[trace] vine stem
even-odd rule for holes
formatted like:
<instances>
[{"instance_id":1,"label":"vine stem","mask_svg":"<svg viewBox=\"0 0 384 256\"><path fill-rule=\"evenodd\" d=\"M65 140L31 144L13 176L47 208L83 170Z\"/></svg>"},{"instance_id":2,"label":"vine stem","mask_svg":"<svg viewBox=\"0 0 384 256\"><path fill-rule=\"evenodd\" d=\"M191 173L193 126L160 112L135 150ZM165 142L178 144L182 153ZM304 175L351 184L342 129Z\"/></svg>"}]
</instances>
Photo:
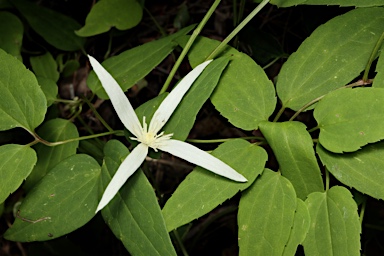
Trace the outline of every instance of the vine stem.
<instances>
[{"instance_id":1,"label":"vine stem","mask_svg":"<svg viewBox=\"0 0 384 256\"><path fill-rule=\"evenodd\" d=\"M51 147L60 145L65 144L71 142L78 141L95 138L104 136L109 135L111 135L115 134L116 135L121 134L121 137L124 133L124 131L122 130L118 130L114 131L111 131L103 133L90 135L66 140L62 141L54 142L49 142L43 139L38 135L35 133L32 134L36 140L31 143L27 145L32 145L37 143L39 142L47 146Z\"/></svg>"},{"instance_id":2,"label":"vine stem","mask_svg":"<svg viewBox=\"0 0 384 256\"><path fill-rule=\"evenodd\" d=\"M366 207L366 200L364 200L362 204L362 206L360 212L359 221L360 219L360 225L362 226L363 221L364 217L364 215Z\"/></svg>"},{"instance_id":3,"label":"vine stem","mask_svg":"<svg viewBox=\"0 0 384 256\"><path fill-rule=\"evenodd\" d=\"M215 0L215 1L206 14L202 20L193 32L184 48L183 49L175 64L169 74L161 90L160 91L159 95L163 94L168 88L176 72L192 45L195 40L200 33L202 29L205 25L221 1L222 0Z\"/></svg>"},{"instance_id":4,"label":"vine stem","mask_svg":"<svg viewBox=\"0 0 384 256\"><path fill-rule=\"evenodd\" d=\"M244 26L248 24L254 17L269 1L270 0L264 0L244 19L223 41L222 41L206 59L207 60L209 60L215 58L226 45L240 32L240 30L244 28Z\"/></svg>"},{"instance_id":5,"label":"vine stem","mask_svg":"<svg viewBox=\"0 0 384 256\"><path fill-rule=\"evenodd\" d=\"M325 168L326 183L326 188L325 188L327 192L329 189L330 179L329 175L329 171L326 169Z\"/></svg>"},{"instance_id":6,"label":"vine stem","mask_svg":"<svg viewBox=\"0 0 384 256\"><path fill-rule=\"evenodd\" d=\"M177 230L173 230L173 233L177 241L184 256L188 256L189 255L187 251L179 234Z\"/></svg>"},{"instance_id":7,"label":"vine stem","mask_svg":"<svg viewBox=\"0 0 384 256\"><path fill-rule=\"evenodd\" d=\"M380 37L375 46L372 52L368 62L365 69L362 80L365 81L367 81L369 73L369 71L373 61L374 61L382 43L384 40L384 32L383 32Z\"/></svg>"}]
</instances>

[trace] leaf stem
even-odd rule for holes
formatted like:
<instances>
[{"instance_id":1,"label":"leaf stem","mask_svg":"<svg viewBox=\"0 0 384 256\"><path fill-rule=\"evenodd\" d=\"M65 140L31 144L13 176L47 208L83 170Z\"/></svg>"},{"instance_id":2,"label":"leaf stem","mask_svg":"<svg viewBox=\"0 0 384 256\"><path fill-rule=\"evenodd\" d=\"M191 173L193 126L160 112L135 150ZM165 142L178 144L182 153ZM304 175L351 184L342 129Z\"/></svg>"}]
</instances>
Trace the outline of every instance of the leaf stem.
<instances>
[{"instance_id":1,"label":"leaf stem","mask_svg":"<svg viewBox=\"0 0 384 256\"><path fill-rule=\"evenodd\" d=\"M216 8L221 1L222 0L215 0L215 1L202 20L193 32L184 48L183 49L175 64L169 74L159 94L160 95L167 91L168 88L176 72L192 45L195 40L200 33L202 29L205 25L211 16L214 12Z\"/></svg>"},{"instance_id":2,"label":"leaf stem","mask_svg":"<svg viewBox=\"0 0 384 256\"><path fill-rule=\"evenodd\" d=\"M317 126L313 128L308 130L309 133L313 132L319 129L319 127Z\"/></svg>"},{"instance_id":3,"label":"leaf stem","mask_svg":"<svg viewBox=\"0 0 384 256\"><path fill-rule=\"evenodd\" d=\"M330 190L329 189L330 179L329 172L327 168L325 168L325 172L326 182L326 191Z\"/></svg>"},{"instance_id":4,"label":"leaf stem","mask_svg":"<svg viewBox=\"0 0 384 256\"><path fill-rule=\"evenodd\" d=\"M369 59L364 72L362 80L365 81L367 81L371 65L372 65L372 63L376 58L376 56L381 46L383 41L384 41L384 31L381 35L374 48Z\"/></svg>"},{"instance_id":5,"label":"leaf stem","mask_svg":"<svg viewBox=\"0 0 384 256\"><path fill-rule=\"evenodd\" d=\"M122 130L116 130L116 131L100 133L101 134L96 134L84 136L76 138L74 138L62 141L54 142L49 142L43 139L38 135L35 133L32 135L35 137L35 141L37 141L47 146L51 147L60 145L65 144L71 142L84 140L89 139L96 138L108 135L113 135L122 136L124 135L124 131Z\"/></svg>"},{"instance_id":6,"label":"leaf stem","mask_svg":"<svg viewBox=\"0 0 384 256\"><path fill-rule=\"evenodd\" d=\"M366 204L366 200L364 200L362 204L362 206L360 212L359 221L360 219L360 225L362 226L363 221L365 212Z\"/></svg>"},{"instance_id":7,"label":"leaf stem","mask_svg":"<svg viewBox=\"0 0 384 256\"><path fill-rule=\"evenodd\" d=\"M112 132L113 130L101 116L98 112L94 106L88 99L84 97L83 99L87 104L90 108L91 110L97 118L104 126L109 132Z\"/></svg>"},{"instance_id":8,"label":"leaf stem","mask_svg":"<svg viewBox=\"0 0 384 256\"><path fill-rule=\"evenodd\" d=\"M226 142L232 140L238 139L251 140L259 140L263 141L266 139L262 137L250 136L248 137L231 138L223 139L212 139L208 140L198 139L187 139L187 142L196 143L204 143L202 144L209 143L221 143Z\"/></svg>"},{"instance_id":9,"label":"leaf stem","mask_svg":"<svg viewBox=\"0 0 384 256\"><path fill-rule=\"evenodd\" d=\"M244 20L221 42L211 53L205 60L209 60L215 58L221 51L244 27L246 25L251 21L254 17L269 1L270 0L263 0Z\"/></svg>"},{"instance_id":10,"label":"leaf stem","mask_svg":"<svg viewBox=\"0 0 384 256\"><path fill-rule=\"evenodd\" d=\"M277 122L278 120L284 112L286 108L285 106L282 106L278 112L273 120L273 122Z\"/></svg>"},{"instance_id":11,"label":"leaf stem","mask_svg":"<svg viewBox=\"0 0 384 256\"><path fill-rule=\"evenodd\" d=\"M189 255L187 251L179 234L177 230L173 230L173 233L184 256L188 256Z\"/></svg>"}]
</instances>

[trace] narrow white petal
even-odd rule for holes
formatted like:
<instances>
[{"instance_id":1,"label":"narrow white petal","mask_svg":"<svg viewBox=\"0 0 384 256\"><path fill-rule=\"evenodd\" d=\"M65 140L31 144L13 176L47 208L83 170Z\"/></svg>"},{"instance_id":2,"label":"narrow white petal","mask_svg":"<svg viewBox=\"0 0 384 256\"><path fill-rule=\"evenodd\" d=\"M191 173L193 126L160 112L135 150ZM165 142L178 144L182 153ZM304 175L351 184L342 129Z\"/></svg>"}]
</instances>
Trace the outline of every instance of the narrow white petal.
<instances>
[{"instance_id":1,"label":"narrow white petal","mask_svg":"<svg viewBox=\"0 0 384 256\"><path fill-rule=\"evenodd\" d=\"M143 162L148 152L148 146L142 143L135 147L122 163L115 174L105 190L97 208L96 213L100 210L104 208L114 197L127 180L140 166Z\"/></svg>"},{"instance_id":2,"label":"narrow white petal","mask_svg":"<svg viewBox=\"0 0 384 256\"><path fill-rule=\"evenodd\" d=\"M226 178L240 182L245 182L248 180L232 168L217 158L206 152L201 150L193 145L180 141L171 139L164 143L158 148L164 151L170 153L191 163L195 164L213 172Z\"/></svg>"},{"instance_id":3,"label":"narrow white petal","mask_svg":"<svg viewBox=\"0 0 384 256\"><path fill-rule=\"evenodd\" d=\"M205 68L212 60L208 60L194 68L194 69L185 76L182 80L171 92L163 101L157 110L154 114L149 125L149 131L157 134L164 125L168 120L180 102L184 95L189 89L193 83L203 71Z\"/></svg>"},{"instance_id":4,"label":"narrow white petal","mask_svg":"<svg viewBox=\"0 0 384 256\"><path fill-rule=\"evenodd\" d=\"M113 106L117 114L124 125L129 131L137 137L141 132L141 125L131 104L121 88L115 80L104 68L96 59L89 55L88 56L91 64L96 74L101 82L103 87L111 100Z\"/></svg>"}]
</instances>

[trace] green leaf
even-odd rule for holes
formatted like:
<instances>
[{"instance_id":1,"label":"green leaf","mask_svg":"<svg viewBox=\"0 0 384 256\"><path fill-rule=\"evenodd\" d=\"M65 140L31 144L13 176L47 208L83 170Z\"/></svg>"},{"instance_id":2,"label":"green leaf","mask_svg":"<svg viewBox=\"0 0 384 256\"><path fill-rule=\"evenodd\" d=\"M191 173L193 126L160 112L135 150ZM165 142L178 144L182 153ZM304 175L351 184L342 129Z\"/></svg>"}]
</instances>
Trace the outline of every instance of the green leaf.
<instances>
[{"instance_id":1,"label":"green leaf","mask_svg":"<svg viewBox=\"0 0 384 256\"><path fill-rule=\"evenodd\" d=\"M382 0L271 0L270 3L271 4L277 5L279 7L286 7L295 6L300 4L305 5L329 5L348 6L363 7L382 6L384 5L384 1ZM254 2L261 2L261 0L254 0Z\"/></svg>"},{"instance_id":2,"label":"green leaf","mask_svg":"<svg viewBox=\"0 0 384 256\"><path fill-rule=\"evenodd\" d=\"M36 154L34 150L27 146L19 145L9 144L7 145L0 146L0 178L1 182L0 197L0 203L4 202L6 198L18 188L22 183L25 178L29 175L33 168L36 163L37 159Z\"/></svg>"},{"instance_id":3,"label":"green leaf","mask_svg":"<svg viewBox=\"0 0 384 256\"><path fill-rule=\"evenodd\" d=\"M46 99L42 91L39 86L33 73L26 69L24 65L14 57L5 53L0 48L0 130L6 130L17 127L21 127L28 130L31 133L43 121L46 110Z\"/></svg>"},{"instance_id":4,"label":"green leaf","mask_svg":"<svg viewBox=\"0 0 384 256\"><path fill-rule=\"evenodd\" d=\"M23 187L28 190L30 189L48 173L53 167L64 159L72 155L76 154L76 150L78 146L79 142L77 141L67 143L52 147L47 146L40 143L35 145L34 148L37 154L38 160L32 172L27 179ZM60 119L53 119L46 122L37 130L37 134L41 137L50 142L62 141L79 137L79 135L76 126L68 120Z\"/></svg>"},{"instance_id":5,"label":"green leaf","mask_svg":"<svg viewBox=\"0 0 384 256\"><path fill-rule=\"evenodd\" d=\"M25 242L51 240L74 231L89 221L94 215L98 201L98 188L100 173L100 167L94 159L86 155L78 154L67 158L54 167L26 196L21 205L19 211L19 218L16 218L11 228L7 230L4 236L7 240Z\"/></svg>"},{"instance_id":6,"label":"green leaf","mask_svg":"<svg viewBox=\"0 0 384 256\"><path fill-rule=\"evenodd\" d=\"M85 26L78 30L76 34L80 36L87 37L100 34L109 31L113 26L120 30L124 30L129 29L135 26L140 22L142 18L143 12L142 8L138 1L134 0L100 0L93 6L85 21Z\"/></svg>"},{"instance_id":7,"label":"green leaf","mask_svg":"<svg viewBox=\"0 0 384 256\"><path fill-rule=\"evenodd\" d=\"M116 236L121 240L129 252L133 255L176 255L166 228L156 196L151 185L141 170L137 170L135 174L131 176L115 197L102 211L103 218ZM115 140L111 140L106 145L104 149L105 156L102 171L102 186L105 188L118 168L129 152L127 148L121 143Z\"/></svg>"},{"instance_id":8,"label":"green leaf","mask_svg":"<svg viewBox=\"0 0 384 256\"><path fill-rule=\"evenodd\" d=\"M384 161L383 157L384 149L384 142L379 142L374 144L366 146L362 149L354 153L336 154L329 152L319 145L316 148L322 162L333 175L341 182L349 187L353 187L359 191L379 199L384 199L384 171Z\"/></svg>"},{"instance_id":9,"label":"green leaf","mask_svg":"<svg viewBox=\"0 0 384 256\"><path fill-rule=\"evenodd\" d=\"M103 62L102 64L105 68L115 79L124 91L128 90L130 88L136 83L142 79L156 67L174 49L178 45L172 41L180 36L184 35L193 29L193 26L189 26L176 33L159 40L153 41L126 51L117 56L112 57ZM98 97L104 99L109 99L109 98L97 77L94 71L91 71L87 80L87 84L92 91L97 94Z\"/></svg>"},{"instance_id":10,"label":"green leaf","mask_svg":"<svg viewBox=\"0 0 384 256\"><path fill-rule=\"evenodd\" d=\"M218 82L223 71L228 64L229 58L219 58L208 65L201 75L197 79L188 91L172 115L170 119L163 128L165 134L173 133L172 139L175 139L184 141L187 137L195 122L198 113L213 91L218 83Z\"/></svg>"},{"instance_id":11,"label":"green leaf","mask_svg":"<svg viewBox=\"0 0 384 256\"><path fill-rule=\"evenodd\" d=\"M231 61L225 70L214 92L211 97L212 102L218 111L234 125L245 130L252 130L257 128L260 121L268 120L269 116L273 113L276 103L275 91L272 83L268 78L262 68L258 65L248 56L227 45L220 56L231 56ZM193 67L203 62L214 49L219 45L219 41L214 40L203 37L199 37L195 42L188 55L190 62ZM189 37L184 37L177 41L183 46L187 41Z\"/></svg>"},{"instance_id":12,"label":"green leaf","mask_svg":"<svg viewBox=\"0 0 384 256\"><path fill-rule=\"evenodd\" d=\"M376 88L384 88L384 49L382 49L377 63L376 66L376 70L377 74L374 79L372 86Z\"/></svg>"},{"instance_id":13,"label":"green leaf","mask_svg":"<svg viewBox=\"0 0 384 256\"><path fill-rule=\"evenodd\" d=\"M318 123L320 130L319 140L320 144L328 150L336 153L347 152L352 152L357 150L368 143L376 142L384 138L384 131L382 128L384 125L383 112L384 114L384 89L378 88L361 88L351 89L350 88L335 91L330 93L319 102L314 111L314 116Z\"/></svg>"},{"instance_id":14,"label":"green leaf","mask_svg":"<svg viewBox=\"0 0 384 256\"><path fill-rule=\"evenodd\" d=\"M311 219L310 229L306 238L303 244L306 256L318 255L337 256L360 256L360 238L361 228L357 211L357 206L349 190L343 187L336 186L323 193L317 192L312 193L305 202L308 208Z\"/></svg>"},{"instance_id":15,"label":"green leaf","mask_svg":"<svg viewBox=\"0 0 384 256\"><path fill-rule=\"evenodd\" d=\"M298 110L306 104L315 99L347 84L357 77L365 67L371 54L371 53L384 29L384 8L359 8L337 17L320 26L304 41L296 52L291 55L283 66L278 76L277 89L277 93L284 107ZM364 39L360 36L364 34ZM312 106L306 109L313 108L313 104Z\"/></svg>"},{"instance_id":16,"label":"green leaf","mask_svg":"<svg viewBox=\"0 0 384 256\"><path fill-rule=\"evenodd\" d=\"M302 243L305 239L309 229L310 225L310 217L307 206L306 205L301 199L297 199L297 203L296 208L293 224L289 239L284 250L283 256L286 256L295 255L296 249L297 251L297 246Z\"/></svg>"},{"instance_id":17,"label":"green leaf","mask_svg":"<svg viewBox=\"0 0 384 256\"><path fill-rule=\"evenodd\" d=\"M282 177L279 173L266 169L261 176L242 196L239 204L238 221L239 231L238 236L240 251L239 255L282 255L286 244L290 235L292 225L294 221L296 206L297 201L295 191L292 185L286 178Z\"/></svg>"},{"instance_id":18,"label":"green leaf","mask_svg":"<svg viewBox=\"0 0 384 256\"><path fill-rule=\"evenodd\" d=\"M24 30L23 24L18 17L11 13L7 12L0 12L0 48L22 61L21 52L21 48Z\"/></svg>"},{"instance_id":19,"label":"green leaf","mask_svg":"<svg viewBox=\"0 0 384 256\"><path fill-rule=\"evenodd\" d=\"M33 70L36 76L38 76L51 79L55 82L57 82L59 78L60 74L59 75L57 64L55 60L52 55L48 52L47 52L43 55L32 57L30 57L30 62Z\"/></svg>"},{"instance_id":20,"label":"green leaf","mask_svg":"<svg viewBox=\"0 0 384 256\"><path fill-rule=\"evenodd\" d=\"M312 139L302 122L288 122L280 123L264 122L260 123L260 129L264 136L265 136L275 155L279 164L279 168L283 176L289 179L296 191L297 196L302 199L305 200L309 194L316 191L320 192L324 191L324 188L321 176L321 172L314 152Z\"/></svg>"},{"instance_id":21,"label":"green leaf","mask_svg":"<svg viewBox=\"0 0 384 256\"><path fill-rule=\"evenodd\" d=\"M81 27L79 23L73 19L60 13L38 5L26 0L12 0L12 3L26 19L31 27L50 44L58 49L66 51L75 51L83 48L85 42L84 38L79 37L73 32Z\"/></svg>"},{"instance_id":22,"label":"green leaf","mask_svg":"<svg viewBox=\"0 0 384 256\"><path fill-rule=\"evenodd\" d=\"M56 83L52 80L48 78L42 77L36 77L39 85L41 86L41 90L42 90L46 98L47 102L47 107L51 106L55 101L57 99L58 91L58 87Z\"/></svg>"},{"instance_id":23,"label":"green leaf","mask_svg":"<svg viewBox=\"0 0 384 256\"><path fill-rule=\"evenodd\" d=\"M162 211L168 231L170 231L204 215L237 193L248 188L263 170L267 159L267 155L264 149L240 139L231 140L222 144L211 153L216 157L222 160L248 179L247 183L238 183L212 173L200 167L196 167L185 179L178 187L171 197L166 203Z\"/></svg>"}]
</instances>

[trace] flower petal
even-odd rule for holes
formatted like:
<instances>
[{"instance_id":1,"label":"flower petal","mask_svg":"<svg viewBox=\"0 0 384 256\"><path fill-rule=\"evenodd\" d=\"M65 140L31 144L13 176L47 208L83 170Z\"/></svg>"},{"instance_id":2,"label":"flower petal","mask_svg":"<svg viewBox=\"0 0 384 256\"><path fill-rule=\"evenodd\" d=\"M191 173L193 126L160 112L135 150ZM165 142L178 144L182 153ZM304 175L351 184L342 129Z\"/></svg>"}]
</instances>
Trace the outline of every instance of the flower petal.
<instances>
[{"instance_id":1,"label":"flower petal","mask_svg":"<svg viewBox=\"0 0 384 256\"><path fill-rule=\"evenodd\" d=\"M101 82L103 87L111 100L113 106L117 114L124 125L129 131L137 137L141 134L142 127L134 110L128 99L125 95L123 91L116 81L104 68L96 59L89 55L88 56L91 64L96 74Z\"/></svg>"},{"instance_id":2,"label":"flower petal","mask_svg":"<svg viewBox=\"0 0 384 256\"><path fill-rule=\"evenodd\" d=\"M162 144L159 148L163 151L170 153L191 163L195 164L224 177L240 182L246 182L247 180L246 178L237 172L231 167L212 155L188 143L176 140L171 139Z\"/></svg>"},{"instance_id":3,"label":"flower petal","mask_svg":"<svg viewBox=\"0 0 384 256\"><path fill-rule=\"evenodd\" d=\"M142 143L141 143L132 150L132 151L125 159L120 166L105 190L97 208L96 213L100 210L104 208L114 197L127 180L140 166L143 162L148 152L148 146Z\"/></svg>"},{"instance_id":4,"label":"flower petal","mask_svg":"<svg viewBox=\"0 0 384 256\"><path fill-rule=\"evenodd\" d=\"M186 93L197 78L203 71L205 68L212 60L208 60L201 64L196 67L184 77L181 81L162 102L159 107L154 114L149 125L149 131L157 134L160 130L165 124L168 120L180 102L184 95Z\"/></svg>"}]
</instances>

